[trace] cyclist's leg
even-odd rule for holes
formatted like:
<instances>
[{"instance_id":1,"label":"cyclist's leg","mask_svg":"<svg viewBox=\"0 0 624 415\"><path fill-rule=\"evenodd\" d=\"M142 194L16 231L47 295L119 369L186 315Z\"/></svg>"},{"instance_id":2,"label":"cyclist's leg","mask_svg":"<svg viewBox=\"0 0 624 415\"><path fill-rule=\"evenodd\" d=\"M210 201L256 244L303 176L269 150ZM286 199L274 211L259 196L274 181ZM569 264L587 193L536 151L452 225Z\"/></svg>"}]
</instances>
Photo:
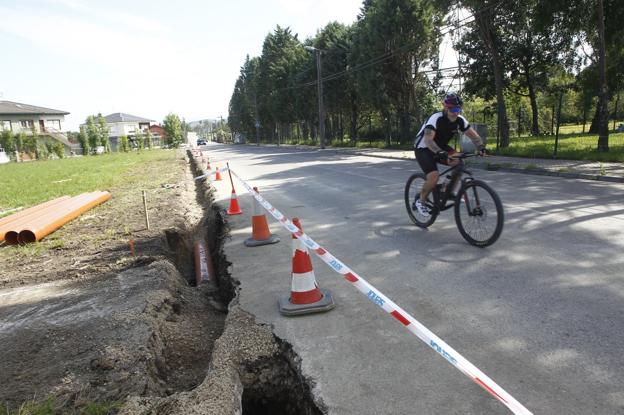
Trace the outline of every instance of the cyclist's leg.
<instances>
[{"instance_id":1,"label":"cyclist's leg","mask_svg":"<svg viewBox=\"0 0 624 415\"><path fill-rule=\"evenodd\" d=\"M433 152L426 148L417 148L415 151L416 158L426 177L426 181L421 190L420 196L420 200L423 204L426 200L428 195L434 188L438 182L439 174Z\"/></svg>"}]
</instances>

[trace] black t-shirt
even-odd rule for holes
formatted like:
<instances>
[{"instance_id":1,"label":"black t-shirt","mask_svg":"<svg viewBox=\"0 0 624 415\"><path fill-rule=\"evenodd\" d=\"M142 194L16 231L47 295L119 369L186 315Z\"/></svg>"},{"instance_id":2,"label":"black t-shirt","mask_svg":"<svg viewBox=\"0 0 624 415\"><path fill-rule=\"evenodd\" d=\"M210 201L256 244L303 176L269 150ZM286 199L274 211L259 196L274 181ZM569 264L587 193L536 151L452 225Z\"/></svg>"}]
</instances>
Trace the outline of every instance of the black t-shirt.
<instances>
[{"instance_id":1,"label":"black t-shirt","mask_svg":"<svg viewBox=\"0 0 624 415\"><path fill-rule=\"evenodd\" d=\"M461 115L457 117L456 121L452 122L445 116L444 112L436 112L425 122L416 136L415 144L415 148L427 148L423 139L425 129L428 128L434 130L435 132L434 140L439 148L445 148L457 130L464 132L470 128L468 120Z\"/></svg>"}]
</instances>

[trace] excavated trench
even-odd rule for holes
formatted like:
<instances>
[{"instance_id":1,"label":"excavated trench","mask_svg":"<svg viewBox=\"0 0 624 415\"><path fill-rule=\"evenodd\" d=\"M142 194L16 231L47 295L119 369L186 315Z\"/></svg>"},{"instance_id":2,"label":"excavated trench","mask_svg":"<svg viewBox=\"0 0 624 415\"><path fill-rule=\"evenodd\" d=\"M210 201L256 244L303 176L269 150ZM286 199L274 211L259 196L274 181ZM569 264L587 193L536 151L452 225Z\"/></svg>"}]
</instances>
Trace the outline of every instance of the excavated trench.
<instances>
[{"instance_id":1,"label":"excavated trench","mask_svg":"<svg viewBox=\"0 0 624 415\"><path fill-rule=\"evenodd\" d=\"M266 415L273 414L296 415L319 415L324 413L314 402L310 389L309 383L301 376L299 359L292 349L290 345L276 338L275 340L278 344L279 353L269 358L261 358L255 361L248 362L241 366L240 375L244 390L242 396L242 413L248 415Z\"/></svg>"},{"instance_id":2,"label":"excavated trench","mask_svg":"<svg viewBox=\"0 0 624 415\"><path fill-rule=\"evenodd\" d=\"M220 304L227 315L223 334L216 341L206 375L202 383L188 393L180 390L165 398L158 398L150 402L131 399L122 410L121 414L150 413L185 413L198 410L199 405L205 408L199 413L214 413L210 409L212 401L220 414L235 413L249 415L281 414L288 415L312 415L328 413L321 400L313 396L311 382L302 376L300 359L289 344L276 337L268 326L256 322L254 318L240 308L238 304L239 282L232 277L224 250L224 243L230 235L225 213L215 202L209 181L199 181L196 186L196 202L204 208L204 216L196 228L184 232L172 229L166 232L165 237L177 269L190 286L196 285L193 245L198 238L204 238L213 261L217 279L217 284L199 285L211 305ZM195 176L207 173L190 154L191 170ZM222 392L224 386L229 389L227 393Z\"/></svg>"}]
</instances>

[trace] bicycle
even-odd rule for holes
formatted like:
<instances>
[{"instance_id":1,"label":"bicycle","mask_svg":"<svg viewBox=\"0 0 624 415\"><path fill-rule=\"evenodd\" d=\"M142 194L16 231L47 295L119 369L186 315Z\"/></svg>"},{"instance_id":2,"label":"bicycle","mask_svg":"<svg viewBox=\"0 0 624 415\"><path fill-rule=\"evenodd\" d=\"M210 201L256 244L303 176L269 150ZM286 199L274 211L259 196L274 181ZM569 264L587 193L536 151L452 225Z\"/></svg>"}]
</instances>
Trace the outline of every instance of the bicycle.
<instances>
[{"instance_id":1,"label":"bicycle","mask_svg":"<svg viewBox=\"0 0 624 415\"><path fill-rule=\"evenodd\" d=\"M473 153L456 153L448 158L458 159L459 163L440 173L440 177L446 177L449 181L437 185L428 196L425 203L431 211L429 218L420 214L415 206L415 202L420 196L420 192L425 180L425 175L421 173L414 173L406 182L404 194L406 208L410 218L415 225L425 229L431 226L441 212L454 207L455 220L459 231L463 238L472 245L479 247L485 247L494 243L501 234L504 222L504 213L502 203L496 192L482 180L475 179L470 171L465 168L464 159L475 156Z\"/></svg>"}]
</instances>

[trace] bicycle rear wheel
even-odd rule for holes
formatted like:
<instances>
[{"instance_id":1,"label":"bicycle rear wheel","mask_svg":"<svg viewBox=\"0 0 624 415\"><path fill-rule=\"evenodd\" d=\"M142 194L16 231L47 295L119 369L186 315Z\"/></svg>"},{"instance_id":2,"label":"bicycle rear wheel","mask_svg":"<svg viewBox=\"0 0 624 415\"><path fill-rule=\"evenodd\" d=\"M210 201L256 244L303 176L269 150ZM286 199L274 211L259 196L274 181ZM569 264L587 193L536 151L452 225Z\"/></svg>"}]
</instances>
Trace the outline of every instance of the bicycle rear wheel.
<instances>
[{"instance_id":1,"label":"bicycle rear wheel","mask_svg":"<svg viewBox=\"0 0 624 415\"><path fill-rule=\"evenodd\" d=\"M489 185L479 180L471 180L462 186L455 200L455 219L460 233L466 241L473 245L480 247L485 247L494 243L499 237L502 231L504 222L504 213L502 204L497 194Z\"/></svg>"},{"instance_id":2,"label":"bicycle rear wheel","mask_svg":"<svg viewBox=\"0 0 624 415\"><path fill-rule=\"evenodd\" d=\"M438 211L433 202L434 199L433 192L430 193L425 204L432 210L431 216L427 217L420 214L414 205L415 201L420 197L420 192L425 182L425 175L421 173L416 173L409 177L406 183L404 193L405 205L408 215L414 224L422 228L426 228L432 225L435 221L438 215Z\"/></svg>"}]
</instances>

